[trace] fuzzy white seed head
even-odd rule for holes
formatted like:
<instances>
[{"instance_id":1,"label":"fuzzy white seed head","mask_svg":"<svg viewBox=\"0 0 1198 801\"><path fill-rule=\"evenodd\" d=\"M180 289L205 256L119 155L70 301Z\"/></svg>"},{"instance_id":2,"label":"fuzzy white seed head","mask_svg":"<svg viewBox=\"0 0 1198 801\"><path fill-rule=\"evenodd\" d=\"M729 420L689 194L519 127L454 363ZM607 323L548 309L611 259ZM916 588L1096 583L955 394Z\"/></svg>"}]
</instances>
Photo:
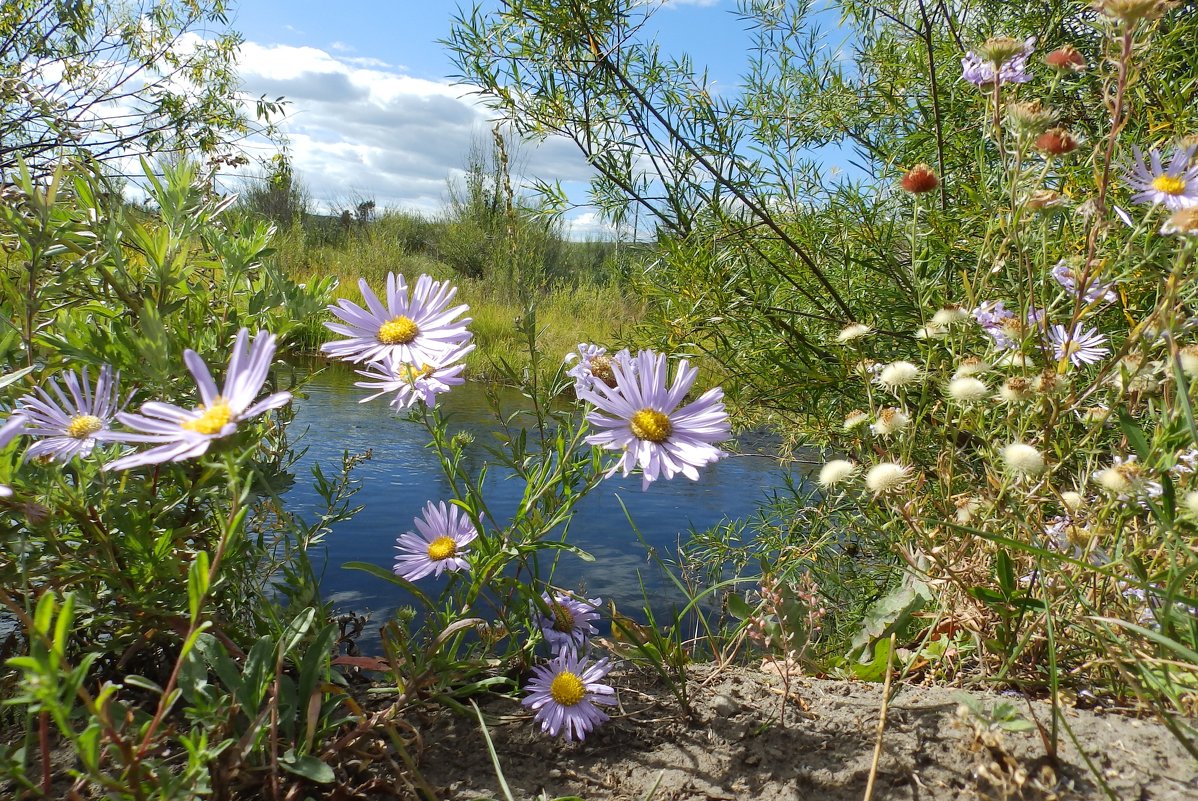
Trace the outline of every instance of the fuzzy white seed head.
<instances>
[{"instance_id":1,"label":"fuzzy white seed head","mask_svg":"<svg viewBox=\"0 0 1198 801\"><path fill-rule=\"evenodd\" d=\"M1198 491L1190 491L1184 496L1183 503L1186 509L1192 517L1198 518Z\"/></svg>"},{"instance_id":2,"label":"fuzzy white seed head","mask_svg":"<svg viewBox=\"0 0 1198 801\"><path fill-rule=\"evenodd\" d=\"M858 466L853 461L837 459L825 463L820 471L818 479L820 485L827 488L835 486L849 479L856 473Z\"/></svg>"},{"instance_id":3,"label":"fuzzy white seed head","mask_svg":"<svg viewBox=\"0 0 1198 801\"><path fill-rule=\"evenodd\" d=\"M846 343L869 335L873 330L870 326L858 323L851 323L843 328L836 336L837 341L841 343Z\"/></svg>"},{"instance_id":4,"label":"fuzzy white seed head","mask_svg":"<svg viewBox=\"0 0 1198 801\"><path fill-rule=\"evenodd\" d=\"M1027 369L1033 367L1033 361L1023 354L1013 350L1008 350L995 359L994 365L1001 368L1022 369Z\"/></svg>"},{"instance_id":5,"label":"fuzzy white seed head","mask_svg":"<svg viewBox=\"0 0 1198 801\"><path fill-rule=\"evenodd\" d=\"M851 431L857 428L863 424L868 420L868 416L866 412L859 410L854 410L849 413L844 420L843 427L845 431Z\"/></svg>"},{"instance_id":6,"label":"fuzzy white seed head","mask_svg":"<svg viewBox=\"0 0 1198 801\"><path fill-rule=\"evenodd\" d=\"M949 330L948 326L936 324L935 321L921 327L915 331L914 336L918 339L942 339L948 336Z\"/></svg>"},{"instance_id":7,"label":"fuzzy white seed head","mask_svg":"<svg viewBox=\"0 0 1198 801\"><path fill-rule=\"evenodd\" d=\"M936 312L932 318L932 324L941 327L947 327L960 322L964 321L971 316L961 307L954 305L950 305L942 308Z\"/></svg>"},{"instance_id":8,"label":"fuzzy white seed head","mask_svg":"<svg viewBox=\"0 0 1198 801\"><path fill-rule=\"evenodd\" d=\"M880 411L877 419L871 426L871 431L877 436L886 437L905 430L910 422L909 416L901 409L890 407Z\"/></svg>"},{"instance_id":9,"label":"fuzzy white seed head","mask_svg":"<svg viewBox=\"0 0 1198 801\"><path fill-rule=\"evenodd\" d=\"M1084 503L1084 498L1080 493L1073 491L1066 491L1061 493L1061 500L1064 507L1069 513L1075 513L1081 509Z\"/></svg>"},{"instance_id":10,"label":"fuzzy white seed head","mask_svg":"<svg viewBox=\"0 0 1198 801\"><path fill-rule=\"evenodd\" d=\"M1198 378L1198 345L1190 344L1179 349L1179 361L1181 369L1186 376L1192 379Z\"/></svg>"},{"instance_id":11,"label":"fuzzy white seed head","mask_svg":"<svg viewBox=\"0 0 1198 801\"><path fill-rule=\"evenodd\" d=\"M918 380L921 374L920 368L908 361L896 361L885 366L880 373L877 380L880 385L892 391L911 384Z\"/></svg>"},{"instance_id":12,"label":"fuzzy white seed head","mask_svg":"<svg viewBox=\"0 0 1198 801\"><path fill-rule=\"evenodd\" d=\"M1033 387L1036 392L1045 395L1051 395L1067 391L1069 387L1069 382L1067 377L1060 374L1053 370L1046 370L1037 375L1033 382Z\"/></svg>"},{"instance_id":13,"label":"fuzzy white seed head","mask_svg":"<svg viewBox=\"0 0 1198 801\"><path fill-rule=\"evenodd\" d=\"M911 479L911 471L909 467L893 462L882 462L871 468L866 475L865 482L868 489L876 495L892 492L900 488Z\"/></svg>"},{"instance_id":14,"label":"fuzzy white seed head","mask_svg":"<svg viewBox=\"0 0 1198 801\"><path fill-rule=\"evenodd\" d=\"M977 513L981 507L981 500L971 497L956 499L956 506L955 517L957 524L966 525L973 521Z\"/></svg>"},{"instance_id":15,"label":"fuzzy white seed head","mask_svg":"<svg viewBox=\"0 0 1198 801\"><path fill-rule=\"evenodd\" d=\"M1120 495L1129 492L1132 488L1131 478L1126 471L1116 466L1104 469L1094 474L1094 478L1099 485L1113 494Z\"/></svg>"},{"instance_id":16,"label":"fuzzy white seed head","mask_svg":"<svg viewBox=\"0 0 1198 801\"><path fill-rule=\"evenodd\" d=\"M999 391L999 398L1005 402L1013 404L1024 403L1031 399L1034 395L1032 390L1031 383L1028 379L1018 376L1008 378Z\"/></svg>"},{"instance_id":17,"label":"fuzzy white seed head","mask_svg":"<svg viewBox=\"0 0 1198 801\"><path fill-rule=\"evenodd\" d=\"M967 376L954 378L948 383L947 390L948 395L954 400L961 403L972 403L982 400L988 395L989 389L983 382L976 378Z\"/></svg>"},{"instance_id":18,"label":"fuzzy white seed head","mask_svg":"<svg viewBox=\"0 0 1198 801\"><path fill-rule=\"evenodd\" d=\"M954 374L955 378L976 376L988 371L991 367L983 360L976 357L969 357L962 360L959 364Z\"/></svg>"},{"instance_id":19,"label":"fuzzy white seed head","mask_svg":"<svg viewBox=\"0 0 1198 801\"><path fill-rule=\"evenodd\" d=\"M1043 455L1033 446L1020 442L1014 442L1004 447L1002 451L1002 457L1008 471L1017 477L1024 478L1035 478L1045 471L1045 461Z\"/></svg>"}]
</instances>

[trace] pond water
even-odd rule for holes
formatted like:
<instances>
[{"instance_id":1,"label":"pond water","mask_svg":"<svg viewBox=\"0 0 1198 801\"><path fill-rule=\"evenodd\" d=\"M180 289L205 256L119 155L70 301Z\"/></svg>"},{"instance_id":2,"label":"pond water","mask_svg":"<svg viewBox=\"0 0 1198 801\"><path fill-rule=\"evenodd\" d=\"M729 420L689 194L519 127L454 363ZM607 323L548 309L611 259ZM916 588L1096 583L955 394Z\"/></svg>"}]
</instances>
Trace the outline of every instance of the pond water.
<instances>
[{"instance_id":1,"label":"pond water","mask_svg":"<svg viewBox=\"0 0 1198 801\"><path fill-rule=\"evenodd\" d=\"M320 500L311 486L310 468L318 462L328 477L338 474L342 453L372 451L374 456L354 469L362 488L353 501L365 507L351 520L336 525L324 544L324 553L311 554L318 573L323 569L322 590L340 611L371 612L373 631L398 606L410 602L403 589L363 572L341 567L349 561L364 561L391 568L396 536L412 528L412 520L429 500L448 500L449 485L433 452L426 448L427 434L421 425L399 418L383 398L361 405L365 392L352 385L357 376L345 365L328 363L312 374L295 402L296 418L291 430L302 437L296 444L308 449L296 467L297 482L285 497L291 509L306 516L320 509ZM786 487L786 473L774 457L737 454L704 469L698 482L679 477L658 481L642 492L640 476L608 478L578 505L568 540L596 557L589 563L569 553L562 555L554 579L556 585L614 601L620 611L638 617L644 602L642 583L654 606L678 601L681 597L653 563L629 523L630 516L646 543L668 559L675 554L679 540L725 521L751 516L773 491ZM439 397L443 410L452 415L450 427L475 434L474 463L481 466L492 420L481 388L467 384ZM505 523L516 509L524 487L495 469L489 472L484 489L491 512ZM523 400L513 391L512 405ZM617 498L627 507L627 517Z\"/></svg>"}]
</instances>

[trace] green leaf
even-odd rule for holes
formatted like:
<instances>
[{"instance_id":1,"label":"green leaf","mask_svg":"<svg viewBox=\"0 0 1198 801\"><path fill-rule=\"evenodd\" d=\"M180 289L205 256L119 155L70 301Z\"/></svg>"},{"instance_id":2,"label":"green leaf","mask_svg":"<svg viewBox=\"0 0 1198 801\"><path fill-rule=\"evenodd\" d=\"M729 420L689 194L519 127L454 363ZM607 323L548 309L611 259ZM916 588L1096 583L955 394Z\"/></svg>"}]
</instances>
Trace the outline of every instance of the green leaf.
<instances>
[{"instance_id":1,"label":"green leaf","mask_svg":"<svg viewBox=\"0 0 1198 801\"><path fill-rule=\"evenodd\" d=\"M280 765L289 772L317 784L332 784L336 779L335 773L331 767L317 758L308 755L297 756L293 749L289 749L280 758Z\"/></svg>"},{"instance_id":2,"label":"green leaf","mask_svg":"<svg viewBox=\"0 0 1198 801\"><path fill-rule=\"evenodd\" d=\"M196 554L195 558L189 567L188 578L188 589L190 618L194 623L198 618L203 600L208 591L210 578L209 567L209 559L207 553L201 550Z\"/></svg>"},{"instance_id":3,"label":"green leaf","mask_svg":"<svg viewBox=\"0 0 1198 801\"><path fill-rule=\"evenodd\" d=\"M903 582L888 594L874 603L865 613L862 628L851 642L850 654L864 653L870 644L887 637L891 634L901 632L909 622L914 614L932 599L932 593L927 584L913 574L906 573Z\"/></svg>"},{"instance_id":4,"label":"green leaf","mask_svg":"<svg viewBox=\"0 0 1198 801\"><path fill-rule=\"evenodd\" d=\"M752 617L755 611L744 599L740 593L730 593L726 596L729 613L739 620L746 620Z\"/></svg>"}]
</instances>

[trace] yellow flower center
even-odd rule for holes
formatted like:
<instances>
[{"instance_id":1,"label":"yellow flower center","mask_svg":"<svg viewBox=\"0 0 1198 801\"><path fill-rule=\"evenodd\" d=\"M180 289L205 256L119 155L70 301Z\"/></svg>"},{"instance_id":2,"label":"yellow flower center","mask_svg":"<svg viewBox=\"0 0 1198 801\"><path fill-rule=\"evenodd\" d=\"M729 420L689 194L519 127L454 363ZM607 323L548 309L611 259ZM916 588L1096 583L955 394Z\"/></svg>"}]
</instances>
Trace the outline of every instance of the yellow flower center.
<instances>
[{"instance_id":1,"label":"yellow flower center","mask_svg":"<svg viewBox=\"0 0 1198 801\"><path fill-rule=\"evenodd\" d=\"M421 331L414 321L406 316L400 315L382 324L378 330L377 338L380 343L386 345L397 345L411 343Z\"/></svg>"},{"instance_id":2,"label":"yellow flower center","mask_svg":"<svg viewBox=\"0 0 1198 801\"><path fill-rule=\"evenodd\" d=\"M1183 177L1166 175L1162 175L1153 179L1152 185L1156 190L1171 195L1179 195L1185 192L1187 185L1186 181Z\"/></svg>"},{"instance_id":3,"label":"yellow flower center","mask_svg":"<svg viewBox=\"0 0 1198 801\"><path fill-rule=\"evenodd\" d=\"M232 414L227 402L222 398L218 396L210 406L200 408L195 411L201 412L200 416L194 419L183 421L180 425L183 429L206 435L218 434L229 422Z\"/></svg>"},{"instance_id":4,"label":"yellow flower center","mask_svg":"<svg viewBox=\"0 0 1198 801\"><path fill-rule=\"evenodd\" d=\"M428 556L433 561L442 561L453 557L456 553L457 545L454 539L448 536L441 536L430 543L428 547Z\"/></svg>"},{"instance_id":5,"label":"yellow flower center","mask_svg":"<svg viewBox=\"0 0 1198 801\"><path fill-rule=\"evenodd\" d=\"M1081 350L1082 348L1081 344L1075 340L1071 339L1062 344L1062 351L1066 358L1067 357L1071 356Z\"/></svg>"},{"instance_id":6,"label":"yellow flower center","mask_svg":"<svg viewBox=\"0 0 1198 801\"><path fill-rule=\"evenodd\" d=\"M103 422L97 417L93 415L89 415L79 414L72 417L69 422L66 428L66 432L67 436L78 439L84 439L103 428Z\"/></svg>"},{"instance_id":7,"label":"yellow flower center","mask_svg":"<svg viewBox=\"0 0 1198 801\"><path fill-rule=\"evenodd\" d=\"M585 688L579 677L570 671L562 671L555 676L550 687L550 696L559 704L565 706L574 706L581 702L585 695Z\"/></svg>"},{"instance_id":8,"label":"yellow flower center","mask_svg":"<svg viewBox=\"0 0 1198 801\"><path fill-rule=\"evenodd\" d=\"M667 440L672 432L672 426L668 416L661 412L650 408L645 408L633 414L630 423L631 432L639 439L659 444Z\"/></svg>"},{"instance_id":9,"label":"yellow flower center","mask_svg":"<svg viewBox=\"0 0 1198 801\"><path fill-rule=\"evenodd\" d=\"M553 629L559 632L566 633L570 633L574 630L575 618L568 608L563 604L553 602L551 606L554 622Z\"/></svg>"},{"instance_id":10,"label":"yellow flower center","mask_svg":"<svg viewBox=\"0 0 1198 801\"><path fill-rule=\"evenodd\" d=\"M398 369L398 376L407 382L412 383L421 378L431 377L436 370L433 366L426 363L417 368L414 364L404 363Z\"/></svg>"}]
</instances>

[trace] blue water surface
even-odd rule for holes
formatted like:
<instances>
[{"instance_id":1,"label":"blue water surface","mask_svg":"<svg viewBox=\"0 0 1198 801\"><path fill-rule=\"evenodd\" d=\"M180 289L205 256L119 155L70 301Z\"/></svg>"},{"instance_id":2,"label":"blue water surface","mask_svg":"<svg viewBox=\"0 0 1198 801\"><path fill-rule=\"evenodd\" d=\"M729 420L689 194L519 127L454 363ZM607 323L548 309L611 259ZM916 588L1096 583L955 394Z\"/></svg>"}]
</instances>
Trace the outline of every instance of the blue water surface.
<instances>
[{"instance_id":1,"label":"blue water surface","mask_svg":"<svg viewBox=\"0 0 1198 801\"><path fill-rule=\"evenodd\" d=\"M450 489L423 427L396 415L384 397L361 405L358 401L368 393L352 385L356 374L343 364L327 364L310 376L295 404L297 415L291 430L303 436L296 444L308 449L296 467L297 483L285 496L290 508L304 516L320 512L321 502L311 485L311 466L318 463L328 477L338 474L343 451L374 454L353 471L362 488L353 501L365 507L351 520L338 524L326 541L323 553L310 554L318 571L323 571L322 592L340 611L371 612L372 628L385 621L398 606L411 603L405 590L364 572L341 567L354 560L391 568L396 536L407 530L428 501L449 500ZM773 457L736 454L704 469L698 482L679 477L656 482L643 492L639 475L609 478L579 504L567 532L568 541L596 557L592 563L566 552L559 561L553 583L616 604L622 613L636 614L646 604L642 583L654 609L683 599L648 556L646 544L669 559L692 530L703 531L723 522L752 516L771 493L786 486L786 472ZM440 397L453 429L469 430L476 442L465 451L477 470L487 458L481 443L490 441L493 421L481 388L469 383ZM499 470L490 470L484 489L490 512L506 524L517 507L524 485ZM519 404L523 399L514 391L504 403ZM433 594L441 587L434 579L424 579ZM634 533L628 518L634 522L644 542Z\"/></svg>"}]
</instances>

